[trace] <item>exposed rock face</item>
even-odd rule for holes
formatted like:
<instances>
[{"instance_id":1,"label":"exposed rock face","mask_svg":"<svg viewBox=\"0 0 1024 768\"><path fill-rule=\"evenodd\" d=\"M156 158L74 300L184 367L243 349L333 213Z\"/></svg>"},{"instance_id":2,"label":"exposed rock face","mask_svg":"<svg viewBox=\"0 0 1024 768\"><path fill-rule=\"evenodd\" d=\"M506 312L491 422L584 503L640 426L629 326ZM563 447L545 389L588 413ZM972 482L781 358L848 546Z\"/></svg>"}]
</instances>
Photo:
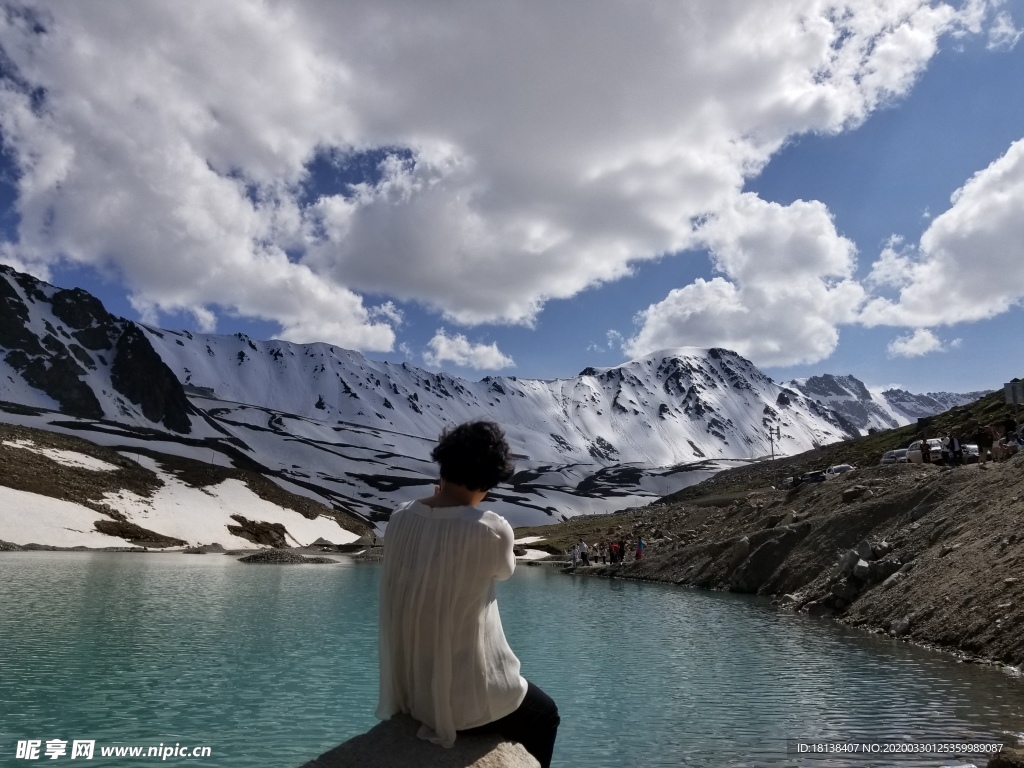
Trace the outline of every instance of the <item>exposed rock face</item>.
<instances>
[{"instance_id":1,"label":"exposed rock face","mask_svg":"<svg viewBox=\"0 0 1024 768\"><path fill-rule=\"evenodd\" d=\"M100 419L104 415L102 407L92 390L81 378L87 372L64 350L58 349L47 355L31 357L21 350L11 350L4 359L22 375L26 382L49 395L60 404L62 413L83 418Z\"/></svg>"},{"instance_id":2,"label":"exposed rock face","mask_svg":"<svg viewBox=\"0 0 1024 768\"><path fill-rule=\"evenodd\" d=\"M407 716L397 715L388 721L380 723L369 731L353 738L305 764L301 768L448 768L539 768L539 763L520 744L501 740L500 736L459 737L452 748L447 749L417 738L418 723Z\"/></svg>"},{"instance_id":3,"label":"exposed rock face","mask_svg":"<svg viewBox=\"0 0 1024 768\"><path fill-rule=\"evenodd\" d=\"M1018 747L1007 748L1000 754L990 759L985 768L1024 768L1024 747Z\"/></svg>"},{"instance_id":4,"label":"exposed rock face","mask_svg":"<svg viewBox=\"0 0 1024 768\"><path fill-rule=\"evenodd\" d=\"M286 539L287 532L283 524L277 523L270 523L249 520L243 516L235 514L230 516L240 524L227 526L229 532L262 546L270 546L276 548L284 548L288 546Z\"/></svg>"},{"instance_id":5,"label":"exposed rock face","mask_svg":"<svg viewBox=\"0 0 1024 768\"><path fill-rule=\"evenodd\" d=\"M872 393L856 377L825 374L788 382L788 386L797 390L805 396L819 401L844 417L860 430L893 428L914 422L917 418L935 415L955 406L973 402L986 392L913 394L902 390L893 389L880 393Z\"/></svg>"},{"instance_id":6,"label":"exposed rock face","mask_svg":"<svg viewBox=\"0 0 1024 768\"><path fill-rule=\"evenodd\" d=\"M146 336L135 323L110 315L99 300L81 289L61 290L0 264L0 355L31 387L43 392L58 403L62 413L82 418L102 419L106 414L96 393L110 388L140 408L145 418L178 433L190 433L189 406L180 382L157 354Z\"/></svg>"},{"instance_id":7,"label":"exposed rock face","mask_svg":"<svg viewBox=\"0 0 1024 768\"><path fill-rule=\"evenodd\" d=\"M324 557L307 557L285 550L266 550L237 559L241 562L252 564L334 564L338 561Z\"/></svg>"},{"instance_id":8,"label":"exposed rock face","mask_svg":"<svg viewBox=\"0 0 1024 768\"><path fill-rule=\"evenodd\" d=\"M108 349L110 344L109 336L105 338L98 334L83 334L82 331L94 328L104 329L110 328L116 319L107 312L100 301L84 290L76 288L68 290L59 290L53 294L51 301L53 314L73 330L72 334L90 349Z\"/></svg>"},{"instance_id":9,"label":"exposed rock face","mask_svg":"<svg viewBox=\"0 0 1024 768\"><path fill-rule=\"evenodd\" d=\"M866 486L860 485L855 485L843 490L842 497L842 501L845 503L849 503L863 496L870 491Z\"/></svg>"},{"instance_id":10,"label":"exposed rock face","mask_svg":"<svg viewBox=\"0 0 1024 768\"><path fill-rule=\"evenodd\" d=\"M778 534L761 544L737 567L730 577L730 586L733 591L749 593L756 593L778 569L791 551L810 531L811 525L806 523L801 525L772 530Z\"/></svg>"},{"instance_id":11,"label":"exposed rock face","mask_svg":"<svg viewBox=\"0 0 1024 768\"><path fill-rule=\"evenodd\" d=\"M27 326L30 318L28 309L12 282L0 279L0 345L8 349L20 349L32 354L42 354L43 350L35 336ZM0 264L0 276L6 276L15 280L15 276L26 277Z\"/></svg>"},{"instance_id":12,"label":"exposed rock face","mask_svg":"<svg viewBox=\"0 0 1024 768\"><path fill-rule=\"evenodd\" d=\"M97 530L107 535L124 538L137 546L154 547L158 548L182 546L188 543L180 539L164 535L141 527L131 522L115 520L98 520L93 524Z\"/></svg>"},{"instance_id":13,"label":"exposed rock face","mask_svg":"<svg viewBox=\"0 0 1024 768\"><path fill-rule=\"evenodd\" d=\"M224 547L219 544L216 543L212 544L202 545L187 547L183 550L183 554L197 554L220 553L224 553L225 551Z\"/></svg>"},{"instance_id":14,"label":"exposed rock face","mask_svg":"<svg viewBox=\"0 0 1024 768\"><path fill-rule=\"evenodd\" d=\"M187 433L192 429L187 415L189 407L182 385L155 351L143 332L133 323L128 322L116 345L116 355L111 368L111 379L118 391L125 395L131 402L140 406L143 413L151 421L163 423L167 428L179 433Z\"/></svg>"}]
</instances>

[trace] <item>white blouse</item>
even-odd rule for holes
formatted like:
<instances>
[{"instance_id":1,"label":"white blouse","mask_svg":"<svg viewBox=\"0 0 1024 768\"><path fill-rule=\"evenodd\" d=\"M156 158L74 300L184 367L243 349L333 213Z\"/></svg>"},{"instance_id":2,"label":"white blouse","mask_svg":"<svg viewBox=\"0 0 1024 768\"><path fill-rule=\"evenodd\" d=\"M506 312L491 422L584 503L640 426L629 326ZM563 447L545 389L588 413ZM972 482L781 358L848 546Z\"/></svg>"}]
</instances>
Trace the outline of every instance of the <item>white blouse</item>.
<instances>
[{"instance_id":1,"label":"white blouse","mask_svg":"<svg viewBox=\"0 0 1024 768\"><path fill-rule=\"evenodd\" d=\"M468 506L430 507L416 501L401 505L391 516L385 533L379 620L379 657L380 693L376 716L383 721L402 711L422 723L418 736L450 748L455 742L456 731L481 726L516 711L527 693L527 682L520 674L520 663L509 647L501 625L495 593L495 581L510 578L515 568L513 529L502 516Z\"/></svg>"}]
</instances>

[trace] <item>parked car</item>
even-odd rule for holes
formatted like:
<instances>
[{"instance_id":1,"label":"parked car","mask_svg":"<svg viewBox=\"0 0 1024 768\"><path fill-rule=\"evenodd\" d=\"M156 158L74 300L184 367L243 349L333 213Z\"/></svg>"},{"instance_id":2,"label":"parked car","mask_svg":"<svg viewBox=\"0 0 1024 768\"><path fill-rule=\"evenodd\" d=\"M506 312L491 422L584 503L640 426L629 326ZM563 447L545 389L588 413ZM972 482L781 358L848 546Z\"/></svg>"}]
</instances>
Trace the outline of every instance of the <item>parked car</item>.
<instances>
[{"instance_id":1,"label":"parked car","mask_svg":"<svg viewBox=\"0 0 1024 768\"><path fill-rule=\"evenodd\" d=\"M888 451L884 454L880 462L881 465L887 465L899 463L908 463L907 453L908 455L908 449L904 448Z\"/></svg>"},{"instance_id":2,"label":"parked car","mask_svg":"<svg viewBox=\"0 0 1024 768\"><path fill-rule=\"evenodd\" d=\"M795 478L792 476L788 476L783 479L779 484L779 489L788 489L793 487L795 483Z\"/></svg>"},{"instance_id":3,"label":"parked car","mask_svg":"<svg viewBox=\"0 0 1024 768\"><path fill-rule=\"evenodd\" d=\"M824 471L812 471L802 474L799 478L799 483L814 482L824 482L826 478Z\"/></svg>"},{"instance_id":4,"label":"parked car","mask_svg":"<svg viewBox=\"0 0 1024 768\"><path fill-rule=\"evenodd\" d=\"M979 447L975 444L963 444L962 449L963 463L966 464L978 463L979 459Z\"/></svg>"},{"instance_id":5,"label":"parked car","mask_svg":"<svg viewBox=\"0 0 1024 768\"><path fill-rule=\"evenodd\" d=\"M923 463L922 452L923 454L923 445L927 444L929 450L930 462L935 463L941 462L942 456L942 444L941 440L933 438L933 439L913 441L907 449L908 462L918 464Z\"/></svg>"},{"instance_id":6,"label":"parked car","mask_svg":"<svg viewBox=\"0 0 1024 768\"><path fill-rule=\"evenodd\" d=\"M840 464L829 467L824 474L826 480L835 478L842 474L856 469L855 466L848 464Z\"/></svg>"}]
</instances>

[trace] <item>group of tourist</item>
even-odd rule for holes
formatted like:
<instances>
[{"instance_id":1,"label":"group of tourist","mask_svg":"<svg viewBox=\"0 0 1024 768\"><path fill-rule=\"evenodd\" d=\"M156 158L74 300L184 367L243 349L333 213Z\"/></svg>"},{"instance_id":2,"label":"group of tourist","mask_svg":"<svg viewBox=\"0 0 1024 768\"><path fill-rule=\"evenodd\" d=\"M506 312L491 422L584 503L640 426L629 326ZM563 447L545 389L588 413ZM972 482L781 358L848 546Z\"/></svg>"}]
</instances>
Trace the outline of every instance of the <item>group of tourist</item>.
<instances>
[{"instance_id":1,"label":"group of tourist","mask_svg":"<svg viewBox=\"0 0 1024 768\"><path fill-rule=\"evenodd\" d=\"M989 447L993 461L999 461L1005 460L1016 454L1024 444L1024 425L1018 428L1015 422L1011 419L1007 419L1002 426L1001 435L998 425L993 425L989 427L992 443Z\"/></svg>"},{"instance_id":2,"label":"group of tourist","mask_svg":"<svg viewBox=\"0 0 1024 768\"><path fill-rule=\"evenodd\" d=\"M598 563L605 564L616 564L625 562L627 555L627 546L625 540L621 539L609 543L605 539L590 546L581 538L578 543L569 548L568 553L573 569L579 565L587 566ZM646 543L639 535L633 548L634 560L638 561L643 559Z\"/></svg>"},{"instance_id":3,"label":"group of tourist","mask_svg":"<svg viewBox=\"0 0 1024 768\"><path fill-rule=\"evenodd\" d=\"M1019 427L1014 419L1007 418L1004 422L985 425L979 424L966 432L966 439L973 441L978 450L978 464L985 465L990 457L994 461L1002 461L1016 454L1024 444L1024 425ZM948 466L959 466L965 463L965 448L964 439L956 430L948 434L941 432L937 438L941 444L941 455L938 463ZM931 451L928 447L930 441L924 440L922 444L921 458L924 463L932 463Z\"/></svg>"}]
</instances>

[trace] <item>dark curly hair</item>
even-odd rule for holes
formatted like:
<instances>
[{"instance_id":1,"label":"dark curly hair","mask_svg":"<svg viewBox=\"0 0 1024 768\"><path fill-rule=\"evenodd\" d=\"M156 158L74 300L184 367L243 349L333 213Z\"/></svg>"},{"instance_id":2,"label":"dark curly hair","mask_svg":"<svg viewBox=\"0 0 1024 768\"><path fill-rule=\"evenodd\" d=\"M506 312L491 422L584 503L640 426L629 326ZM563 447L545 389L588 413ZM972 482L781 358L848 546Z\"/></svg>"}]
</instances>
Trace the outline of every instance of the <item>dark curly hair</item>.
<instances>
[{"instance_id":1,"label":"dark curly hair","mask_svg":"<svg viewBox=\"0 0 1024 768\"><path fill-rule=\"evenodd\" d=\"M470 421L444 430L431 454L431 458L440 465L440 476L445 480L478 491L486 491L512 477L515 467L504 433L496 423L488 421Z\"/></svg>"}]
</instances>

